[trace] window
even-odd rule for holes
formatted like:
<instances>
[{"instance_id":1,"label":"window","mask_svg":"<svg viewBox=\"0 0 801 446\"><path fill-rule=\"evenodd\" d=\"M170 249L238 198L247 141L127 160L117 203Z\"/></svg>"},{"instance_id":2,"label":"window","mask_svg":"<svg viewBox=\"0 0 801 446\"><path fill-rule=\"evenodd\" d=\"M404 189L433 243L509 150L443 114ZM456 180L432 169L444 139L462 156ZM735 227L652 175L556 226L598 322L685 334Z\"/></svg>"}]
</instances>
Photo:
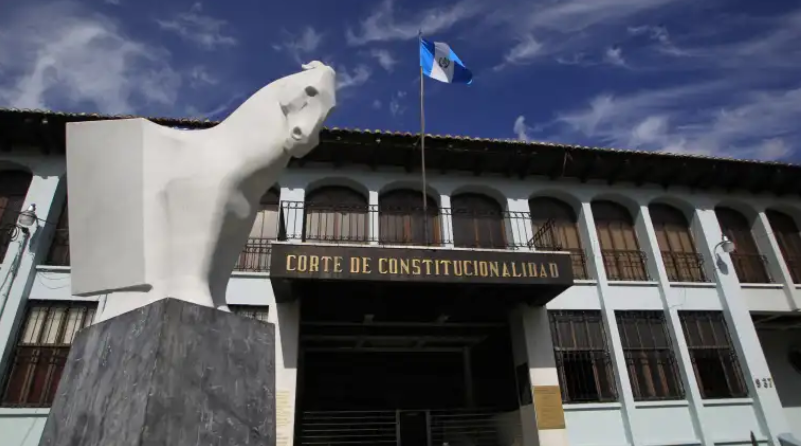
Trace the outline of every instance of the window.
<instances>
[{"instance_id":1,"label":"window","mask_svg":"<svg viewBox=\"0 0 801 446\"><path fill-rule=\"evenodd\" d=\"M32 177L30 173L13 170L0 172L0 225L15 225L20 213L29 188ZM0 262L2 262L10 242L12 238L6 233L0 235Z\"/></svg>"},{"instance_id":2,"label":"window","mask_svg":"<svg viewBox=\"0 0 801 446\"><path fill-rule=\"evenodd\" d=\"M53 238L46 262L47 265L65 266L70 266L69 230L68 205L67 199L64 204L55 229Z\"/></svg>"},{"instance_id":3,"label":"window","mask_svg":"<svg viewBox=\"0 0 801 446\"><path fill-rule=\"evenodd\" d=\"M678 370L666 325L664 313L660 311L624 311L616 313L617 322L635 400L650 400L679 399L684 397L684 391L679 379Z\"/></svg>"},{"instance_id":4,"label":"window","mask_svg":"<svg viewBox=\"0 0 801 446\"><path fill-rule=\"evenodd\" d=\"M507 245L503 210L496 201L484 195L472 193L462 193L451 198L454 243L456 247L505 249Z\"/></svg>"},{"instance_id":5,"label":"window","mask_svg":"<svg viewBox=\"0 0 801 446\"><path fill-rule=\"evenodd\" d=\"M704 270L702 258L696 250L688 221L680 210L666 204L650 204L649 209L658 244L669 280L673 282L707 282L708 280Z\"/></svg>"},{"instance_id":6,"label":"window","mask_svg":"<svg viewBox=\"0 0 801 446\"><path fill-rule=\"evenodd\" d=\"M234 306L229 306L229 307L233 313L241 316L265 322L268 322L269 306L238 305Z\"/></svg>"},{"instance_id":7,"label":"window","mask_svg":"<svg viewBox=\"0 0 801 446\"><path fill-rule=\"evenodd\" d=\"M748 396L737 356L731 342L725 320L722 312L679 311L679 315L692 362L695 375L703 398L731 398Z\"/></svg>"},{"instance_id":8,"label":"window","mask_svg":"<svg viewBox=\"0 0 801 446\"><path fill-rule=\"evenodd\" d=\"M271 255L271 241L278 239L282 233L281 229L283 228L279 206L279 191L272 187L260 198L260 208L257 214L246 244L235 265L234 270L240 271L263 272L269 272Z\"/></svg>"},{"instance_id":9,"label":"window","mask_svg":"<svg viewBox=\"0 0 801 446\"><path fill-rule=\"evenodd\" d=\"M409 190L396 190L383 194L379 199L379 226L380 242L388 244L401 244L434 245L439 244L440 240L439 212L436 201L430 196L426 195L426 214L424 215L422 207L423 194L419 191Z\"/></svg>"},{"instance_id":10,"label":"window","mask_svg":"<svg viewBox=\"0 0 801 446\"><path fill-rule=\"evenodd\" d=\"M613 401L617 399L610 356L600 311L549 311L550 326L563 400L566 403Z\"/></svg>"},{"instance_id":11,"label":"window","mask_svg":"<svg viewBox=\"0 0 801 446\"><path fill-rule=\"evenodd\" d=\"M772 281L767 271L765 257L760 254L751 231L751 224L741 213L729 208L719 207L714 210L724 235L735 244L735 251L729 254L738 278L742 283L771 283Z\"/></svg>"},{"instance_id":12,"label":"window","mask_svg":"<svg viewBox=\"0 0 801 446\"><path fill-rule=\"evenodd\" d=\"M765 212L770 224L771 230L775 237L792 279L795 284L801 284L801 235L793 218L786 214L773 210L769 210Z\"/></svg>"},{"instance_id":13,"label":"window","mask_svg":"<svg viewBox=\"0 0 801 446\"><path fill-rule=\"evenodd\" d=\"M578 231L576 214L568 204L556 199L545 197L539 197L529 200L532 229L534 235L533 246L539 250L562 250L567 251L571 254L573 271L575 279L587 279L586 261Z\"/></svg>"},{"instance_id":14,"label":"window","mask_svg":"<svg viewBox=\"0 0 801 446\"><path fill-rule=\"evenodd\" d=\"M341 241L352 243L367 242L369 237L368 202L364 196L349 188L338 186L331 186L318 189L308 195L305 204L305 227L304 240L332 242Z\"/></svg>"},{"instance_id":15,"label":"window","mask_svg":"<svg viewBox=\"0 0 801 446\"><path fill-rule=\"evenodd\" d=\"M644 281L649 279L645 263L645 256L640 250L631 215L623 206L609 201L594 201L592 205L592 211L601 248L605 271L609 280L616 281Z\"/></svg>"},{"instance_id":16,"label":"window","mask_svg":"<svg viewBox=\"0 0 801 446\"><path fill-rule=\"evenodd\" d=\"M5 382L2 405L8 407L49 407L53 400L73 340L79 330L91 324L95 314L96 303L30 301Z\"/></svg>"}]
</instances>

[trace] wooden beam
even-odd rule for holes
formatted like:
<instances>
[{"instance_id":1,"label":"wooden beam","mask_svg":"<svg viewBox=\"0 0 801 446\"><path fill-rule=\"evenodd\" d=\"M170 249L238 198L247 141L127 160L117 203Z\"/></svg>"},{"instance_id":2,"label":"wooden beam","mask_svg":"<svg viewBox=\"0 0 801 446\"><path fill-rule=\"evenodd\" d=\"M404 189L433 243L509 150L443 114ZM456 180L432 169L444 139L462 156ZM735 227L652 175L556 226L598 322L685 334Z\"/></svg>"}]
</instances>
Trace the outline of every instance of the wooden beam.
<instances>
[{"instance_id":1,"label":"wooden beam","mask_svg":"<svg viewBox=\"0 0 801 446\"><path fill-rule=\"evenodd\" d=\"M612 185L616 183L621 174L627 169L631 167L631 158L626 158L628 159L619 160L609 173L607 177L607 184Z\"/></svg>"},{"instance_id":2,"label":"wooden beam","mask_svg":"<svg viewBox=\"0 0 801 446\"><path fill-rule=\"evenodd\" d=\"M520 163L518 171L518 175L521 180L525 179L531 167L531 165L534 159L534 155L528 154L522 162Z\"/></svg>"},{"instance_id":3,"label":"wooden beam","mask_svg":"<svg viewBox=\"0 0 801 446\"><path fill-rule=\"evenodd\" d=\"M593 170L600 168L601 160L599 155L593 156L581 170L578 176L581 183L586 183L589 177Z\"/></svg>"}]
</instances>

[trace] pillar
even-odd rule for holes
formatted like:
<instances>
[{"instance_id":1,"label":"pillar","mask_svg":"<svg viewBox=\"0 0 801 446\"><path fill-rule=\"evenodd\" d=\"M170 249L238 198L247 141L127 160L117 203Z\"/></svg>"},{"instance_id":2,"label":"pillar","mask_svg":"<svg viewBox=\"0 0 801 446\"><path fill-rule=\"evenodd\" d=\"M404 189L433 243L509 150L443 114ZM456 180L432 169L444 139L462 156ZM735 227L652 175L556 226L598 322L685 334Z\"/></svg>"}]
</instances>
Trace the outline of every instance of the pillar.
<instances>
[{"instance_id":1,"label":"pillar","mask_svg":"<svg viewBox=\"0 0 801 446\"><path fill-rule=\"evenodd\" d=\"M268 320L275 324L275 365L276 387L275 397L276 423L276 446L292 446L294 439L296 404L297 406L298 384L299 329L300 321L300 299L295 299L289 302L275 304L275 311L270 311Z\"/></svg>"},{"instance_id":2,"label":"pillar","mask_svg":"<svg viewBox=\"0 0 801 446\"><path fill-rule=\"evenodd\" d=\"M380 234L379 196L379 192L376 190L370 190L368 196L368 220L369 230L368 239L370 245L379 245Z\"/></svg>"},{"instance_id":3,"label":"pillar","mask_svg":"<svg viewBox=\"0 0 801 446\"><path fill-rule=\"evenodd\" d=\"M454 248L453 228L452 213L450 195L441 194L440 197L440 210L442 238L441 238L443 247Z\"/></svg>"},{"instance_id":4,"label":"pillar","mask_svg":"<svg viewBox=\"0 0 801 446\"><path fill-rule=\"evenodd\" d=\"M518 380L518 388L521 407L520 412L523 442L523 446L567 446L568 442L558 377L546 308L521 305L510 313L510 322L516 375ZM527 367L526 374L521 375L521 367ZM524 388L525 383L529 389Z\"/></svg>"},{"instance_id":5,"label":"pillar","mask_svg":"<svg viewBox=\"0 0 801 446\"><path fill-rule=\"evenodd\" d=\"M507 230L511 236L508 244L519 249L528 250L528 243L534 236L530 219L530 208L527 199L515 199L509 198L507 201L507 211L506 226Z\"/></svg>"},{"instance_id":6,"label":"pillar","mask_svg":"<svg viewBox=\"0 0 801 446\"><path fill-rule=\"evenodd\" d=\"M770 371L746 302L742 296L740 284L729 255L717 246L723 235L715 213L713 209L695 209L694 226L701 231L701 237L697 237L698 247L706 262L714 266L714 273L718 294L730 334L741 365L749 396L753 398L758 421L772 446L779 446L778 435L789 431L785 415L775 387L756 386L754 381L770 377Z\"/></svg>"},{"instance_id":7,"label":"pillar","mask_svg":"<svg viewBox=\"0 0 801 446\"><path fill-rule=\"evenodd\" d=\"M296 188L282 187L280 191L281 215L283 222L287 241L293 243L301 243L304 230L304 216L305 190L301 188Z\"/></svg>"}]
</instances>

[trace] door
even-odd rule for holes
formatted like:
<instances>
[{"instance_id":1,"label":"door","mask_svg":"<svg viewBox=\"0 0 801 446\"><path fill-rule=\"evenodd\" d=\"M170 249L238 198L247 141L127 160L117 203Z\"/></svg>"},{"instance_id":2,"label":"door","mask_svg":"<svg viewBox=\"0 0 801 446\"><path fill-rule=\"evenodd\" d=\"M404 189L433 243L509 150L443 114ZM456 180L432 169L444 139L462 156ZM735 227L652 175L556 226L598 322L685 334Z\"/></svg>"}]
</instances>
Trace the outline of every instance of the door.
<instances>
[{"instance_id":1,"label":"door","mask_svg":"<svg viewBox=\"0 0 801 446\"><path fill-rule=\"evenodd\" d=\"M428 419L426 411L399 411L399 442L400 446L428 446Z\"/></svg>"}]
</instances>

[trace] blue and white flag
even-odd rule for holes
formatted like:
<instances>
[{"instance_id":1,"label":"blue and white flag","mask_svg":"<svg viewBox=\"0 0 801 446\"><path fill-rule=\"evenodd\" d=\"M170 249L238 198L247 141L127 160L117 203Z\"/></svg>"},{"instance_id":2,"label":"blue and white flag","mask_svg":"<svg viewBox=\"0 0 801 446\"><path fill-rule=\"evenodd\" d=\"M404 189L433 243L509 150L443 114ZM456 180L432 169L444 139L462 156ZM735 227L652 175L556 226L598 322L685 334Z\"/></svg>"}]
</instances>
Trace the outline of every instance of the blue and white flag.
<instances>
[{"instance_id":1,"label":"blue and white flag","mask_svg":"<svg viewBox=\"0 0 801 446\"><path fill-rule=\"evenodd\" d=\"M453 51L448 44L441 42L431 42L424 39L420 38L420 63L423 73L429 77L447 83L455 83L470 84L472 81L472 72L467 68Z\"/></svg>"}]
</instances>

